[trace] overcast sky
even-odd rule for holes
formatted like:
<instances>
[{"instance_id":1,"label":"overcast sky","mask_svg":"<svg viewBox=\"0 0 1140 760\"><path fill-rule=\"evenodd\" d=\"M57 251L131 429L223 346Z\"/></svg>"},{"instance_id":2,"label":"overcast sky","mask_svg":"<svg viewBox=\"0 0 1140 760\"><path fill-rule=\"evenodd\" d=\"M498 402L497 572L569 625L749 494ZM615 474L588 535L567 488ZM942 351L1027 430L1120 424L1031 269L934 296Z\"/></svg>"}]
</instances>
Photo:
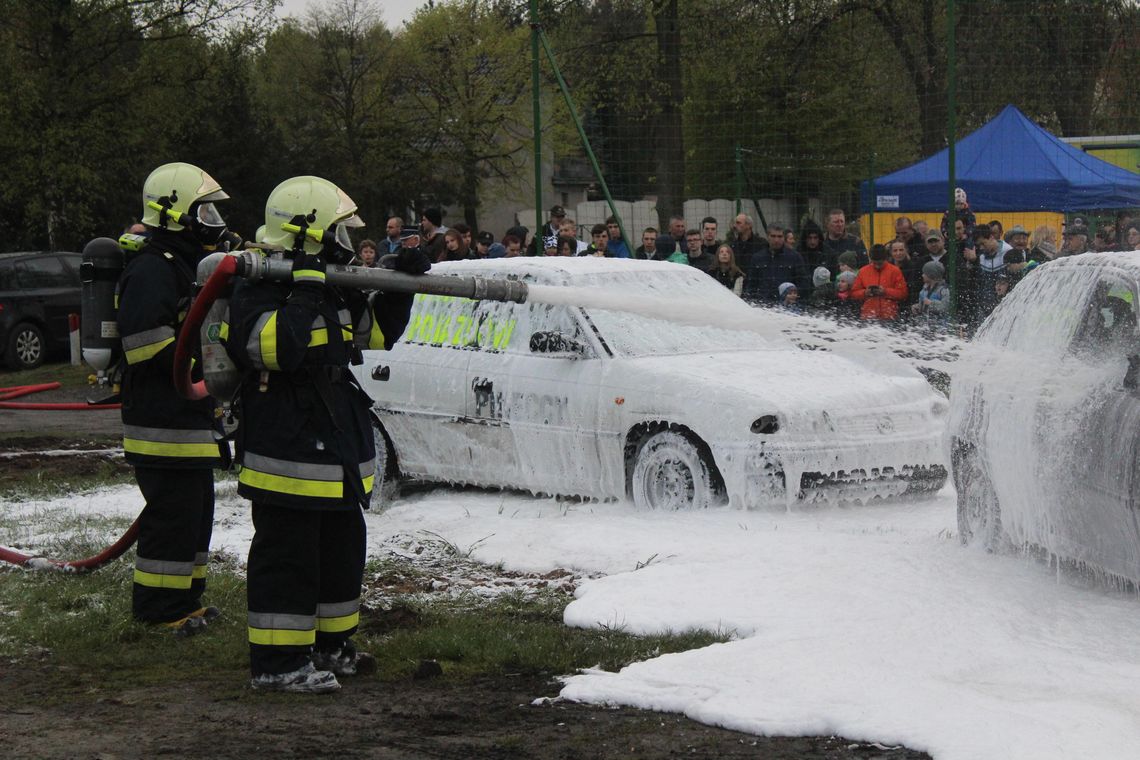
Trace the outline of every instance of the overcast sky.
<instances>
[{"instance_id":1,"label":"overcast sky","mask_svg":"<svg viewBox=\"0 0 1140 760\"><path fill-rule=\"evenodd\" d=\"M425 4L427 0L374 0L380 8L385 22L389 28L394 30L399 28L403 22L410 18L416 9ZM293 16L303 16L311 5L320 6L326 4L331 0L283 0L278 12L280 17Z\"/></svg>"}]
</instances>

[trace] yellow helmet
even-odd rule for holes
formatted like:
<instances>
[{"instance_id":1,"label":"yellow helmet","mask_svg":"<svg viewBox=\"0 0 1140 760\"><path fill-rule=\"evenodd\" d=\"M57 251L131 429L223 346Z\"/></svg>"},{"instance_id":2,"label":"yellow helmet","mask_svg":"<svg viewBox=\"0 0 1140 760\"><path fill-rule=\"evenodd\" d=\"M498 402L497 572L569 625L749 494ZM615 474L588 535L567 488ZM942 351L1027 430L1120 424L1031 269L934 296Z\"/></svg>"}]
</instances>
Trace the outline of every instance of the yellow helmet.
<instances>
[{"instance_id":1,"label":"yellow helmet","mask_svg":"<svg viewBox=\"0 0 1140 760\"><path fill-rule=\"evenodd\" d=\"M150 173L143 185L143 224L175 231L179 231L190 228L197 232L200 227L217 230L219 235L225 230L225 224L212 202L229 198L216 181L203 170L191 164L180 162L163 164Z\"/></svg>"},{"instance_id":2,"label":"yellow helmet","mask_svg":"<svg viewBox=\"0 0 1140 760\"><path fill-rule=\"evenodd\" d=\"M314 176L299 176L283 181L271 193L266 203L264 231L261 236L262 242L290 249L304 248L307 253L331 252L336 250L351 257L355 253L346 228L364 226L364 222L356 215L357 205L346 193L330 181Z\"/></svg>"}]
</instances>

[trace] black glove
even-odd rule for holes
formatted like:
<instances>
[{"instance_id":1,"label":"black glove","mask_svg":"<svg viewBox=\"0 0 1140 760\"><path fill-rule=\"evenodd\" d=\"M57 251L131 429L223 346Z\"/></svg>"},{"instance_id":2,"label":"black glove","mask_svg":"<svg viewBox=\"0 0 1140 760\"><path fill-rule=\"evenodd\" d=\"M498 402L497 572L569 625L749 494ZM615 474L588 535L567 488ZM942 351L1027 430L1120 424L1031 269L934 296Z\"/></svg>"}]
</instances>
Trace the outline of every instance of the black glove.
<instances>
[{"instance_id":1,"label":"black glove","mask_svg":"<svg viewBox=\"0 0 1140 760\"><path fill-rule=\"evenodd\" d=\"M302 252L295 254L293 261L292 274L294 289L314 286L319 289L323 287L325 282L326 264L321 256Z\"/></svg>"},{"instance_id":2,"label":"black glove","mask_svg":"<svg viewBox=\"0 0 1140 760\"><path fill-rule=\"evenodd\" d=\"M390 259L392 268L397 271L413 275L422 275L431 268L431 263L425 251L419 247L413 248L401 247L395 256L394 261Z\"/></svg>"}]
</instances>

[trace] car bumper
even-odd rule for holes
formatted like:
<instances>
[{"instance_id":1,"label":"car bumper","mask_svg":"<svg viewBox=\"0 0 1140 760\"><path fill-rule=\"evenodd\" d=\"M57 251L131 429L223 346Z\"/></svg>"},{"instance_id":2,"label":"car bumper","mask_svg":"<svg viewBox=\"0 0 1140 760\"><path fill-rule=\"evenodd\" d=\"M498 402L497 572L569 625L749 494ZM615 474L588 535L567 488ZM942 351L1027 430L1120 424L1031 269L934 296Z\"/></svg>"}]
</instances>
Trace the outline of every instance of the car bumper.
<instances>
[{"instance_id":1,"label":"car bumper","mask_svg":"<svg viewBox=\"0 0 1140 760\"><path fill-rule=\"evenodd\" d=\"M939 432L894 436L887 440L874 442L798 441L794 439L713 447L732 506L743 508L803 505L821 503L862 503L875 499L936 492L946 483L947 473L941 436Z\"/></svg>"}]
</instances>

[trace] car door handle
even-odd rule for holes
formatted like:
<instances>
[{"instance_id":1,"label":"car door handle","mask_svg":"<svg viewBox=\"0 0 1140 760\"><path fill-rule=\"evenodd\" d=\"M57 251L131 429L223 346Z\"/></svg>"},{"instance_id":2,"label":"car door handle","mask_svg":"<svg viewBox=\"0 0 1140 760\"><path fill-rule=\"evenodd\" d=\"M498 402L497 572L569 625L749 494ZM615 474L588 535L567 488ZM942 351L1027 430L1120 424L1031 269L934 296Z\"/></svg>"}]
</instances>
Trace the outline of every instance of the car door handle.
<instances>
[{"instance_id":1,"label":"car door handle","mask_svg":"<svg viewBox=\"0 0 1140 760\"><path fill-rule=\"evenodd\" d=\"M390 378L390 367L386 365L377 365L372 369L371 376L372 379L378 381L388 381Z\"/></svg>"}]
</instances>

